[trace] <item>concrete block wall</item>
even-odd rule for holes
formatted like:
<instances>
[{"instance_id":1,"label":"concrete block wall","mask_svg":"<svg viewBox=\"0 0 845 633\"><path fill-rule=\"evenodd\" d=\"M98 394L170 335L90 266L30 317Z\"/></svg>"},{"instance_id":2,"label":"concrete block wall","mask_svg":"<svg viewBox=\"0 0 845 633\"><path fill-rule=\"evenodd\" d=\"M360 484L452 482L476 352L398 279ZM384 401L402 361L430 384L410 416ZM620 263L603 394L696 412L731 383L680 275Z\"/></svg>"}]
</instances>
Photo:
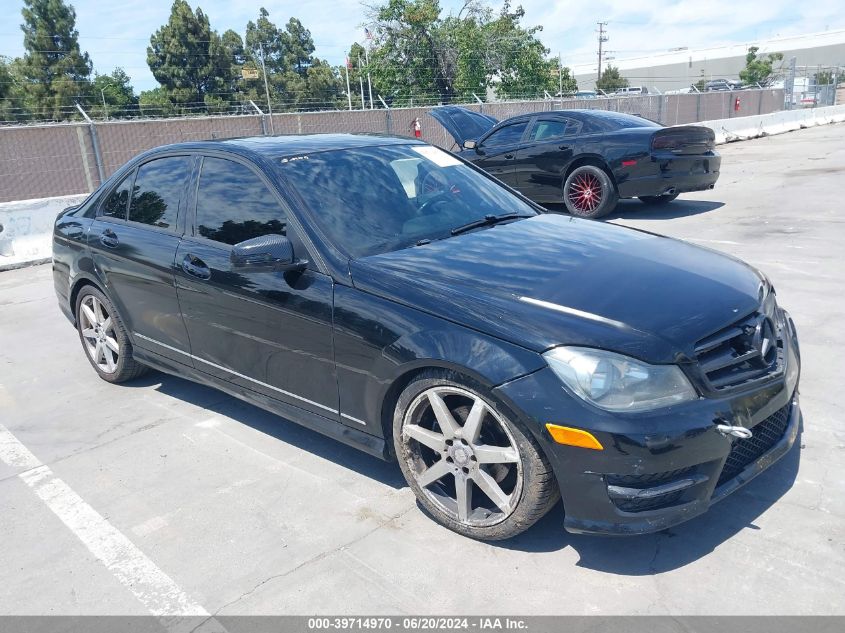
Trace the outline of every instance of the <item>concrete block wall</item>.
<instances>
[{"instance_id":1,"label":"concrete block wall","mask_svg":"<svg viewBox=\"0 0 845 633\"><path fill-rule=\"evenodd\" d=\"M55 218L63 209L80 204L88 195L84 194L14 202L0 203L0 271L49 260L51 256L52 244L52 231Z\"/></svg>"}]
</instances>

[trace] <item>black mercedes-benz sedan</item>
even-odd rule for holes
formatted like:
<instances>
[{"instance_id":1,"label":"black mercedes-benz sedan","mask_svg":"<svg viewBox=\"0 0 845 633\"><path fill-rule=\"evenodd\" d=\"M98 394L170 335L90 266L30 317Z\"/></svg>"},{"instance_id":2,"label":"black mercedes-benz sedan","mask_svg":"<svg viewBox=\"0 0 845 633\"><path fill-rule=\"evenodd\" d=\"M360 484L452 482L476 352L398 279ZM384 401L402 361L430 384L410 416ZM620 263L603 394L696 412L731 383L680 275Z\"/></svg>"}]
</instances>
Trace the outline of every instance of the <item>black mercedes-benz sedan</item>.
<instances>
[{"instance_id":1,"label":"black mercedes-benz sedan","mask_svg":"<svg viewBox=\"0 0 845 633\"><path fill-rule=\"evenodd\" d=\"M701 126L666 127L637 116L599 110L563 110L520 115L498 122L495 118L456 106L445 106L432 109L431 114L454 138L460 155L536 202L543 204L563 203L571 214L595 219L612 212L620 198L637 198L648 204L664 204L676 199L681 193L713 189L718 178L721 158L714 148L715 135L711 129Z\"/></svg>"},{"instance_id":2,"label":"black mercedes-benz sedan","mask_svg":"<svg viewBox=\"0 0 845 633\"><path fill-rule=\"evenodd\" d=\"M655 531L692 518L754 477L788 451L798 432L799 351L794 326L764 274L735 259L673 239L603 223L546 213L483 171L445 151L414 140L371 136L320 135L244 139L172 145L151 150L127 163L81 205L64 211L55 223L53 269L60 307L75 325L84 353L101 379L118 384L153 368L215 387L331 437L398 464L423 508L440 524L476 539L504 539L527 529L562 497L568 531L627 534Z\"/></svg>"}]
</instances>

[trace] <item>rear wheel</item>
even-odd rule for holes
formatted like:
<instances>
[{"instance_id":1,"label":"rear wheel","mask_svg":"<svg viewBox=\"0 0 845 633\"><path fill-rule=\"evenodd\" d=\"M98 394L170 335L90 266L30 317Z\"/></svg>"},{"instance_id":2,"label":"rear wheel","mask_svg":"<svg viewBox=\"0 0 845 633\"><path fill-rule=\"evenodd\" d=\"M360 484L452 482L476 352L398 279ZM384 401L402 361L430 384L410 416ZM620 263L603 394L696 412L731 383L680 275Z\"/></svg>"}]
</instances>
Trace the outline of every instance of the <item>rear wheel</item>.
<instances>
[{"instance_id":1,"label":"rear wheel","mask_svg":"<svg viewBox=\"0 0 845 633\"><path fill-rule=\"evenodd\" d=\"M394 418L394 445L403 474L423 507L437 522L458 533L481 540L502 540L518 534L530 527L552 507L559 497L559 491L550 466L529 433L481 387L451 372L426 372L413 381L399 397Z\"/></svg>"},{"instance_id":2,"label":"rear wheel","mask_svg":"<svg viewBox=\"0 0 845 633\"><path fill-rule=\"evenodd\" d=\"M613 211L618 201L618 194L614 185L607 173L600 168L592 165L583 165L573 170L564 183L563 194L564 202L569 212L573 215L590 218L596 218L604 216Z\"/></svg>"},{"instance_id":3,"label":"rear wheel","mask_svg":"<svg viewBox=\"0 0 845 633\"><path fill-rule=\"evenodd\" d=\"M89 361L99 376L108 382L121 383L138 377L147 371L147 367L137 362L132 356L132 347L121 320L115 308L105 295L93 286L87 286L79 292L76 304L77 327L81 343Z\"/></svg>"},{"instance_id":4,"label":"rear wheel","mask_svg":"<svg viewBox=\"0 0 845 633\"><path fill-rule=\"evenodd\" d=\"M638 197L640 201L646 204L661 205L667 204L672 201L676 199L680 194L676 193L675 194L658 196L640 196Z\"/></svg>"}]
</instances>

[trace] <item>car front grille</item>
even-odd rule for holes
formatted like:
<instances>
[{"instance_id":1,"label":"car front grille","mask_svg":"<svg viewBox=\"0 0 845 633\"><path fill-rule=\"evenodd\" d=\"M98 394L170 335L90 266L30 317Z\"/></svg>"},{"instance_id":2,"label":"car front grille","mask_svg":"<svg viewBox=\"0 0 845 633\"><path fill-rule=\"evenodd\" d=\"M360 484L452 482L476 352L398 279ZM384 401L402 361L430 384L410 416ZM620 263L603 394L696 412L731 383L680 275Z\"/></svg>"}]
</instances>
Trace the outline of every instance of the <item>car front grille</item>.
<instances>
[{"instance_id":1,"label":"car front grille","mask_svg":"<svg viewBox=\"0 0 845 633\"><path fill-rule=\"evenodd\" d=\"M606 481L607 485L623 486L629 488L646 489L670 483L686 477L695 471L694 466L678 470L638 475L606 475ZM638 498L632 499L612 498L612 501L617 508L625 512L639 512L665 508L676 504L687 490L677 490L651 498Z\"/></svg>"},{"instance_id":2,"label":"car front grille","mask_svg":"<svg viewBox=\"0 0 845 633\"><path fill-rule=\"evenodd\" d=\"M777 444L784 435L788 426L791 409L791 403L778 410L773 414L754 426L751 430L753 434L751 438L735 440L733 444L717 483L717 487L737 476L750 464L770 450Z\"/></svg>"},{"instance_id":3,"label":"car front grille","mask_svg":"<svg viewBox=\"0 0 845 633\"><path fill-rule=\"evenodd\" d=\"M734 388L777 373L783 369L783 342L781 329L773 315L756 312L698 342L695 347L695 355L702 373L710 389L717 392Z\"/></svg>"}]
</instances>

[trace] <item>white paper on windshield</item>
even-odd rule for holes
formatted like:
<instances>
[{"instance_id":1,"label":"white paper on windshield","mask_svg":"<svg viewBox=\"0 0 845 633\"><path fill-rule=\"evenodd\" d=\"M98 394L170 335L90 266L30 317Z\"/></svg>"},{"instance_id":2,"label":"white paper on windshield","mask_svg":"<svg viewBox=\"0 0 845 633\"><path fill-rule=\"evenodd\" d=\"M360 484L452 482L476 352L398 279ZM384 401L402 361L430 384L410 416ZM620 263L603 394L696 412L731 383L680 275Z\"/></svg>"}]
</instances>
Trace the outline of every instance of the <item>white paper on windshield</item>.
<instances>
[{"instance_id":1,"label":"white paper on windshield","mask_svg":"<svg viewBox=\"0 0 845 633\"><path fill-rule=\"evenodd\" d=\"M440 167L447 167L461 164L459 160L449 153L436 147L430 146L412 146L411 149L415 152L427 159L433 162Z\"/></svg>"}]
</instances>

